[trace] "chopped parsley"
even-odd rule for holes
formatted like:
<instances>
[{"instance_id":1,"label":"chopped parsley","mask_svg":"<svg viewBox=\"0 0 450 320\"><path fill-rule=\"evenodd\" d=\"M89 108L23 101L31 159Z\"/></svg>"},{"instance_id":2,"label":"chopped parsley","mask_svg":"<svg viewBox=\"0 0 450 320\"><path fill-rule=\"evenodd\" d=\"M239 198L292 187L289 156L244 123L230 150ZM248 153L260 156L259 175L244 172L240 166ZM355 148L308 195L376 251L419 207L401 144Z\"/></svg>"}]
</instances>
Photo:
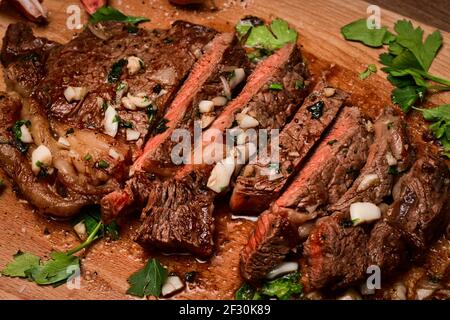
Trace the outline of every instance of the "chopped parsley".
<instances>
[{"instance_id":1,"label":"chopped parsley","mask_svg":"<svg viewBox=\"0 0 450 320\"><path fill-rule=\"evenodd\" d=\"M168 128L166 124L170 121L165 118L162 118L158 124L155 129L156 133L163 133Z\"/></svg>"},{"instance_id":2,"label":"chopped parsley","mask_svg":"<svg viewBox=\"0 0 450 320\"><path fill-rule=\"evenodd\" d=\"M74 128L69 128L68 130L67 128L65 135L66 133L66 137L67 136L74 133L74 131L75 133Z\"/></svg>"},{"instance_id":3,"label":"chopped parsley","mask_svg":"<svg viewBox=\"0 0 450 320\"><path fill-rule=\"evenodd\" d=\"M294 297L299 297L302 293L303 286L299 283L300 275L298 272L293 272L278 278L264 282L261 287L257 288L247 283L245 283L239 288L235 294L235 300L261 300L275 298L279 300L286 300L290 299Z\"/></svg>"},{"instance_id":4,"label":"chopped parsley","mask_svg":"<svg viewBox=\"0 0 450 320\"><path fill-rule=\"evenodd\" d=\"M87 153L83 158L85 161L89 161L93 159L92 158L91 154Z\"/></svg>"},{"instance_id":5,"label":"chopped parsley","mask_svg":"<svg viewBox=\"0 0 450 320\"><path fill-rule=\"evenodd\" d=\"M331 146L335 144L338 140L336 139L331 139L333 140L330 140L326 143Z\"/></svg>"},{"instance_id":6,"label":"chopped parsley","mask_svg":"<svg viewBox=\"0 0 450 320\"><path fill-rule=\"evenodd\" d=\"M390 130L393 128L394 123L393 122L389 122L387 125L387 129Z\"/></svg>"},{"instance_id":7,"label":"chopped parsley","mask_svg":"<svg viewBox=\"0 0 450 320\"><path fill-rule=\"evenodd\" d=\"M102 169L106 169L110 166L108 162L104 160L100 160L97 164L97 167Z\"/></svg>"},{"instance_id":8,"label":"chopped parsley","mask_svg":"<svg viewBox=\"0 0 450 320\"><path fill-rule=\"evenodd\" d=\"M361 80L365 80L367 78L372 74L376 73L377 72L377 68L375 64L370 64L366 69L366 70L361 73L360 73L359 77Z\"/></svg>"},{"instance_id":9,"label":"chopped parsley","mask_svg":"<svg viewBox=\"0 0 450 320\"><path fill-rule=\"evenodd\" d=\"M23 125L27 126L27 127L31 125L31 122L28 120L20 120L16 122L15 123L12 128L12 134L14 139L14 143L18 150L22 153L26 153L29 147L29 146L21 140L22 135L21 128Z\"/></svg>"},{"instance_id":10,"label":"chopped parsley","mask_svg":"<svg viewBox=\"0 0 450 320\"><path fill-rule=\"evenodd\" d=\"M273 90L277 90L278 91L283 90L283 85L280 83L273 83L269 85L269 89Z\"/></svg>"},{"instance_id":11,"label":"chopped parsley","mask_svg":"<svg viewBox=\"0 0 450 320\"><path fill-rule=\"evenodd\" d=\"M296 90L300 90L305 88L305 84L303 80L296 80L294 86L294 87Z\"/></svg>"},{"instance_id":12,"label":"chopped parsley","mask_svg":"<svg viewBox=\"0 0 450 320\"><path fill-rule=\"evenodd\" d=\"M112 65L111 70L108 75L108 83L112 84L113 83L117 82L120 78L122 74L123 70L123 69L127 64L127 60L125 59L120 59Z\"/></svg>"},{"instance_id":13,"label":"chopped parsley","mask_svg":"<svg viewBox=\"0 0 450 320\"><path fill-rule=\"evenodd\" d=\"M119 122L120 124L121 119L119 115L116 114L113 119L112 122L114 123Z\"/></svg>"},{"instance_id":14,"label":"chopped parsley","mask_svg":"<svg viewBox=\"0 0 450 320\"><path fill-rule=\"evenodd\" d=\"M150 124L154 121L156 113L156 110L152 104L150 104L146 109L146 113L148 117L148 121Z\"/></svg>"},{"instance_id":15,"label":"chopped parsley","mask_svg":"<svg viewBox=\"0 0 450 320\"><path fill-rule=\"evenodd\" d=\"M398 170L396 166L389 166L388 173L388 174L393 175L398 175L399 171L398 173Z\"/></svg>"},{"instance_id":16,"label":"chopped parsley","mask_svg":"<svg viewBox=\"0 0 450 320\"><path fill-rule=\"evenodd\" d=\"M129 23L131 28L132 27L140 23L151 21L147 18L143 17L128 16L118 10L114 8L109 6L99 8L96 12L94 12L89 19L89 23L92 24L105 21L116 21L120 22ZM138 31L133 32L127 31L134 34ZM135 28L130 30L135 31Z\"/></svg>"},{"instance_id":17,"label":"chopped parsley","mask_svg":"<svg viewBox=\"0 0 450 320\"><path fill-rule=\"evenodd\" d=\"M315 103L307 108L307 109L311 114L311 118L314 119L319 119L321 118L323 114L323 110L325 105L323 101L319 101Z\"/></svg>"}]
</instances>

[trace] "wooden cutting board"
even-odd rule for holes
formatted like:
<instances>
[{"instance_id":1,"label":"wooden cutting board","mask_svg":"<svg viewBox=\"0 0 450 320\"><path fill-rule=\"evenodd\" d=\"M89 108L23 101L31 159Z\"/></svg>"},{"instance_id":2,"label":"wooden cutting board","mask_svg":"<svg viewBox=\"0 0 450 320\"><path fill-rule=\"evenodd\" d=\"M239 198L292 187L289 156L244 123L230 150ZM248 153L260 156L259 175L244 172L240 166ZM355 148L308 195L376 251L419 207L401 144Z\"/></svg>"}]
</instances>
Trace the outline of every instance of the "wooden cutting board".
<instances>
[{"instance_id":1,"label":"wooden cutting board","mask_svg":"<svg viewBox=\"0 0 450 320\"><path fill-rule=\"evenodd\" d=\"M238 19L246 15L255 15L265 19L280 17L288 21L300 34L299 42L312 70L313 76L318 77L320 72L332 66L331 83L351 92L353 104L360 106L369 116L375 116L384 105L389 104L391 88L382 72L362 82L357 79L357 74L365 69L368 63L376 63L379 51L367 48L362 45L344 41L339 32L340 27L366 15L367 3L360 1L345 2L337 0L316 0L312 1L288 0L215 0L218 11L180 9L170 5L164 0L109 1L127 14L148 16L152 21L143 25L148 28L167 28L173 20L182 19L211 26L223 31L230 31ZM24 280L0 276L0 299L134 299L125 294L128 287L126 280L131 273L142 267L148 257L157 255L143 250L129 239L136 222L131 222L129 226L122 226L120 240L114 242L100 241L83 254L81 287L72 291L64 285L57 288L38 286ZM241 220L232 220L225 206L219 205L216 213L217 239L218 246L216 255L207 262L199 261L189 256L157 256L170 270L182 276L189 271L199 271L197 281L175 297L182 299L229 299L241 283L238 267L239 252L252 229L252 222ZM0 197L0 268L4 267L18 249L45 257L52 250L67 250L78 242L70 223L51 221L33 212L32 208L17 197L4 174L0 171L0 176L7 182L7 188ZM68 5L78 5L78 1L44 0L50 12L50 22L47 27L34 27L36 33L62 43L68 41L77 31L66 28ZM450 79L450 34L443 31L444 46L430 71ZM21 20L21 16L8 8L0 7L0 37L2 38L8 24ZM418 115L408 116L408 122L415 140L419 140L425 125ZM394 22L403 17L390 11L382 10L382 24L392 27ZM432 101L437 104L450 101L450 93L433 96ZM427 33L434 29L421 24ZM0 90L5 90L5 85L1 80ZM88 18L83 12L82 23Z\"/></svg>"}]
</instances>

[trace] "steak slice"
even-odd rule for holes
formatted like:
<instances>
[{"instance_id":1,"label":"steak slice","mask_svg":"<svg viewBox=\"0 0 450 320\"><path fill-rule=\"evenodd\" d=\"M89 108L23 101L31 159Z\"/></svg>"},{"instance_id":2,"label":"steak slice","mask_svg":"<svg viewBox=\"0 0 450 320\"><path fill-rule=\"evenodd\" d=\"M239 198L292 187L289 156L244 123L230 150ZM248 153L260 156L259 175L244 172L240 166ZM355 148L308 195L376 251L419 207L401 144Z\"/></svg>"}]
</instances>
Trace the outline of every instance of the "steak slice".
<instances>
[{"instance_id":1,"label":"steak slice","mask_svg":"<svg viewBox=\"0 0 450 320\"><path fill-rule=\"evenodd\" d=\"M200 164L202 165L187 165L181 168L172 179L162 182L162 187L153 185L147 205L142 214L143 223L137 233L135 238L138 243L149 248L156 246L163 250L186 250L203 257L210 256L213 252L214 221L212 215L214 199L219 195L206 187L208 179L214 165ZM203 134L202 147L212 144L209 133L213 130L224 133L225 129L230 128L235 120L235 115L244 109L258 120L261 128L267 129L278 128L283 126L289 116L295 111L295 107L302 98L304 93L295 88L295 81L306 78L306 69L299 52L294 44L289 44L284 47L258 65L238 97L228 104L219 116ZM284 90L274 92L269 88L272 82L284 83ZM179 217L183 217L191 223L180 223ZM182 192L183 196L178 196L178 192ZM176 195L169 190L176 190Z\"/></svg>"},{"instance_id":2,"label":"steak slice","mask_svg":"<svg viewBox=\"0 0 450 320\"><path fill-rule=\"evenodd\" d=\"M162 133L155 136L147 142L142 155L133 163L132 172L140 171L153 172L159 175L163 175L167 171L172 172L177 167L172 160L172 149L178 142L171 139L175 129L186 129L192 134L194 130L194 122L199 117L199 102L203 100L211 100L219 96L224 96L224 88L221 78L230 77L230 71L235 72L231 68L242 68L249 74L249 64L245 52L238 42L237 38L232 33L224 33L216 36L208 46L208 49L202 57L193 68L187 80L186 80L168 109L164 117L167 121L166 125L168 128ZM216 116L222 108L216 108L216 112L208 114Z\"/></svg>"},{"instance_id":3,"label":"steak slice","mask_svg":"<svg viewBox=\"0 0 450 320\"><path fill-rule=\"evenodd\" d=\"M384 276L392 275L399 267L419 258L426 250L443 232L450 220L450 213L448 209L450 178L448 169L443 160L428 154L419 158L410 171L401 181L399 197L394 202L385 215L373 228L352 225L347 212L335 212L332 216L321 219L310 235L305 244L304 251L305 260L303 265L304 281L307 289L320 288L327 286L338 287L344 287L363 279L366 268L370 265L376 265L380 268ZM336 236L330 237L329 229L335 230ZM323 270L334 270L325 274ZM345 258L341 257L345 252Z\"/></svg>"},{"instance_id":4,"label":"steak slice","mask_svg":"<svg viewBox=\"0 0 450 320\"><path fill-rule=\"evenodd\" d=\"M195 62L202 54L202 50L216 34L214 30L178 20L169 30L158 30L130 29L128 24L113 22L91 25L67 44L62 45L34 36L29 26L25 24L13 24L8 27L2 46L2 62L5 67L9 88L18 91L22 96L20 118L31 122L29 128L34 142L28 145L28 152L21 154L24 166L29 166L32 152L38 145L45 145L52 153L54 174L39 182L57 186L59 191L65 194L79 193L85 204L98 203L103 196L117 189L125 180L128 167L132 159L137 156L146 138L159 123L169 103ZM75 210L69 210L65 213L24 194L41 212L64 216L74 214ZM117 132L109 135L105 127L105 109L112 109L117 113L112 122L120 124ZM140 96L148 108L126 106L121 98L128 92L132 96ZM88 90L85 97L70 102L64 91L70 87L79 87ZM142 60L138 72L129 70L126 61L131 56ZM131 141L126 135L131 129L140 137ZM2 164L6 165L10 154L5 150ZM16 180L16 184L26 183L22 180ZM35 175L27 178L31 181L35 179Z\"/></svg>"},{"instance_id":5,"label":"steak slice","mask_svg":"<svg viewBox=\"0 0 450 320\"><path fill-rule=\"evenodd\" d=\"M294 175L300 168L302 162L314 145L320 138L342 107L348 95L341 90L328 87L324 82L320 82L313 91L305 100L293 119L281 132L279 138L279 163L272 163L266 159L262 159L255 164L249 164L252 168L253 176L240 175L237 179L230 201L230 207L233 211L246 214L257 214L268 208L271 202L278 196L290 177ZM273 165L277 165L272 176L270 172Z\"/></svg>"},{"instance_id":6,"label":"steak slice","mask_svg":"<svg viewBox=\"0 0 450 320\"><path fill-rule=\"evenodd\" d=\"M392 109L386 108L376 121L374 125L375 135L375 140L370 148L368 158L366 163L360 174L351 187L337 202L330 207L330 211L336 211L347 212L352 203L361 201L379 204L391 195L392 188L396 174L403 172L409 168L413 160L412 149L409 144L405 129L405 124L402 118L394 114Z\"/></svg>"},{"instance_id":7,"label":"steak slice","mask_svg":"<svg viewBox=\"0 0 450 320\"><path fill-rule=\"evenodd\" d=\"M264 278L267 273L283 261L290 249L296 246L303 240L299 238L298 227L307 221L315 219L319 211L317 208L322 207L334 202L348 189L355 178L353 172L357 171L363 167L372 138L366 127L365 122L358 108L350 107L343 110L336 120L331 129L290 185L267 211L263 215L272 221L272 225L280 226L289 225L289 227L268 228L266 222L261 220L262 216L258 219L253 233L241 253L241 273L244 279L253 282ZM292 242L282 241L288 233L293 240ZM285 246L280 250L280 240ZM277 252L276 254L268 254L272 251ZM354 169L350 173L349 168Z\"/></svg>"}]
</instances>

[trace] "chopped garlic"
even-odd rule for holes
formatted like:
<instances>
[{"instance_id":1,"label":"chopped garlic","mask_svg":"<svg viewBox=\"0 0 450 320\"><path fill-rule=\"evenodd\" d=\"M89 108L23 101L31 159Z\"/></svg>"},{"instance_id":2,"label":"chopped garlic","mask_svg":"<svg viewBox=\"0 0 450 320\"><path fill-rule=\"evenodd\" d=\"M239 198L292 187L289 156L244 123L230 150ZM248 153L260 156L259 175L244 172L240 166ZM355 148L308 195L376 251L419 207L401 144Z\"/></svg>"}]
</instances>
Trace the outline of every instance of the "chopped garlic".
<instances>
[{"instance_id":1,"label":"chopped garlic","mask_svg":"<svg viewBox=\"0 0 450 320\"><path fill-rule=\"evenodd\" d=\"M127 129L126 132L126 137L127 141L131 141L139 139L140 135L140 132L132 129Z\"/></svg>"},{"instance_id":2,"label":"chopped garlic","mask_svg":"<svg viewBox=\"0 0 450 320\"><path fill-rule=\"evenodd\" d=\"M211 173L206 186L217 193L220 193L226 189L229 185L230 181L235 169L235 160L233 156L229 156L216 164Z\"/></svg>"},{"instance_id":3,"label":"chopped garlic","mask_svg":"<svg viewBox=\"0 0 450 320\"><path fill-rule=\"evenodd\" d=\"M245 129L257 127L259 124L258 120L248 115L243 113L240 113L236 115L236 121L237 121L240 128Z\"/></svg>"},{"instance_id":4,"label":"chopped garlic","mask_svg":"<svg viewBox=\"0 0 450 320\"><path fill-rule=\"evenodd\" d=\"M283 262L269 272L266 276L267 279L273 279L281 275L282 275L299 270L298 269L298 263L296 262Z\"/></svg>"},{"instance_id":5,"label":"chopped garlic","mask_svg":"<svg viewBox=\"0 0 450 320\"><path fill-rule=\"evenodd\" d=\"M365 176L364 176L361 181L357 189L358 192L367 190L369 188L374 185L379 183L380 181L380 180L377 174L369 174Z\"/></svg>"},{"instance_id":6,"label":"chopped garlic","mask_svg":"<svg viewBox=\"0 0 450 320\"><path fill-rule=\"evenodd\" d=\"M85 87L75 87L69 86L65 89L64 94L64 95L66 99L68 102L77 101L83 100L86 95L88 92L87 88Z\"/></svg>"},{"instance_id":7,"label":"chopped garlic","mask_svg":"<svg viewBox=\"0 0 450 320\"><path fill-rule=\"evenodd\" d=\"M58 142L62 147L66 148L70 148L70 144L68 140L66 138L62 137L61 136L58 140Z\"/></svg>"},{"instance_id":8,"label":"chopped garlic","mask_svg":"<svg viewBox=\"0 0 450 320\"><path fill-rule=\"evenodd\" d=\"M32 153L31 159L32 163L32 170L34 174L38 175L42 167L50 167L52 164L52 155L49 149L44 145L39 145Z\"/></svg>"},{"instance_id":9,"label":"chopped garlic","mask_svg":"<svg viewBox=\"0 0 450 320\"><path fill-rule=\"evenodd\" d=\"M233 89L242 82L245 78L246 74L245 75L245 70L242 68L237 68L236 70L235 68L233 72L234 74L229 84L231 89Z\"/></svg>"},{"instance_id":10,"label":"chopped garlic","mask_svg":"<svg viewBox=\"0 0 450 320\"><path fill-rule=\"evenodd\" d=\"M33 139L29 130L26 124L23 124L20 128L21 133L20 140L25 143L33 143Z\"/></svg>"},{"instance_id":11,"label":"chopped garlic","mask_svg":"<svg viewBox=\"0 0 450 320\"><path fill-rule=\"evenodd\" d=\"M184 284L178 276L169 276L163 286L161 290L162 296L167 296L176 292L184 288Z\"/></svg>"},{"instance_id":12,"label":"chopped garlic","mask_svg":"<svg viewBox=\"0 0 450 320\"><path fill-rule=\"evenodd\" d=\"M208 113L214 111L214 102L209 100L203 100L199 102L199 112L202 113Z\"/></svg>"},{"instance_id":13,"label":"chopped garlic","mask_svg":"<svg viewBox=\"0 0 450 320\"><path fill-rule=\"evenodd\" d=\"M132 104L136 107L143 108L147 107L152 104L152 100L150 99L146 93L138 93L137 95L133 95L129 93L128 92L127 97Z\"/></svg>"},{"instance_id":14,"label":"chopped garlic","mask_svg":"<svg viewBox=\"0 0 450 320\"><path fill-rule=\"evenodd\" d=\"M136 107L128 97L122 97L121 101L123 106L127 109L132 110L136 110Z\"/></svg>"},{"instance_id":15,"label":"chopped garlic","mask_svg":"<svg viewBox=\"0 0 450 320\"><path fill-rule=\"evenodd\" d=\"M143 60L139 58L134 56L131 56L127 58L128 63L127 64L128 73L131 75L136 74L142 67L143 69L144 64Z\"/></svg>"},{"instance_id":16,"label":"chopped garlic","mask_svg":"<svg viewBox=\"0 0 450 320\"><path fill-rule=\"evenodd\" d=\"M393 156L391 152L387 152L386 157L387 162L389 166L396 166L398 162L396 158Z\"/></svg>"},{"instance_id":17,"label":"chopped garlic","mask_svg":"<svg viewBox=\"0 0 450 320\"><path fill-rule=\"evenodd\" d=\"M357 202L350 205L350 216L354 226L362 223L375 221L381 218L381 211L379 207L372 203L368 202Z\"/></svg>"},{"instance_id":18,"label":"chopped garlic","mask_svg":"<svg viewBox=\"0 0 450 320\"><path fill-rule=\"evenodd\" d=\"M109 104L105 112L104 123L104 125L105 133L111 136L111 137L115 137L118 131L119 124L117 111L110 105Z\"/></svg>"},{"instance_id":19,"label":"chopped garlic","mask_svg":"<svg viewBox=\"0 0 450 320\"><path fill-rule=\"evenodd\" d=\"M212 101L215 107L216 106L225 106L227 104L228 100L226 97L222 96L218 96L214 98L213 97Z\"/></svg>"},{"instance_id":20,"label":"chopped garlic","mask_svg":"<svg viewBox=\"0 0 450 320\"><path fill-rule=\"evenodd\" d=\"M324 96L326 97L330 97L334 95L336 91L334 88L328 87L329 88L324 88Z\"/></svg>"},{"instance_id":21,"label":"chopped garlic","mask_svg":"<svg viewBox=\"0 0 450 320\"><path fill-rule=\"evenodd\" d=\"M86 227L84 221L80 221L80 222L76 224L73 228L74 228L74 230L77 234L81 240L85 240L87 237L87 232Z\"/></svg>"},{"instance_id":22,"label":"chopped garlic","mask_svg":"<svg viewBox=\"0 0 450 320\"><path fill-rule=\"evenodd\" d=\"M215 115L209 114L202 114L201 119L201 128L204 129L208 127L215 119L216 118Z\"/></svg>"},{"instance_id":23,"label":"chopped garlic","mask_svg":"<svg viewBox=\"0 0 450 320\"><path fill-rule=\"evenodd\" d=\"M113 159L117 160L121 160L123 159L123 155L114 149L114 148L110 148L109 151L109 157L110 155Z\"/></svg>"}]
</instances>

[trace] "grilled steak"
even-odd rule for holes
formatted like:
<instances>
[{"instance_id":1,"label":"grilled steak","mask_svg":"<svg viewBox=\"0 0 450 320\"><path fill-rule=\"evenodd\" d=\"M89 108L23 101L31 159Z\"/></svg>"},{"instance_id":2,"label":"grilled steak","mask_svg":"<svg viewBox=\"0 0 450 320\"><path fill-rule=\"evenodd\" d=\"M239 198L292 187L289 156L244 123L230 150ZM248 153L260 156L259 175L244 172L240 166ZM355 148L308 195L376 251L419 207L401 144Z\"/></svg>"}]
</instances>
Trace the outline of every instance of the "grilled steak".
<instances>
[{"instance_id":1,"label":"grilled steak","mask_svg":"<svg viewBox=\"0 0 450 320\"><path fill-rule=\"evenodd\" d=\"M279 138L279 163L272 163L266 159L261 159L257 164L249 164L252 168L253 175L240 175L237 179L230 201L230 208L236 212L250 214L257 214L268 208L271 202L278 196L288 180L300 167L303 160L314 145L320 138L323 133L333 120L343 105L348 95L340 90L328 87L321 81L304 102L292 121L281 131Z\"/></svg>"},{"instance_id":2,"label":"grilled steak","mask_svg":"<svg viewBox=\"0 0 450 320\"><path fill-rule=\"evenodd\" d=\"M387 197L391 195L392 188L396 174L403 172L409 168L413 158L412 149L409 144L405 129L405 123L399 116L395 116L392 109L387 108L381 116L376 121L374 125L375 135L375 141L370 148L367 162L360 174L352 186L335 204L331 206L330 211L347 211L351 204L355 202L362 201L371 202L377 204L381 203Z\"/></svg>"},{"instance_id":3,"label":"grilled steak","mask_svg":"<svg viewBox=\"0 0 450 320\"><path fill-rule=\"evenodd\" d=\"M307 221L316 218L319 212L326 212L318 208L335 202L348 189L355 178L354 173L360 170L364 164L371 141L371 134L367 132L365 122L357 108L345 108L339 116L330 131L286 190L264 214L264 220L260 217L256 223L255 230L241 253L241 274L246 280L255 281L264 278L267 273L283 261L290 249L299 244L305 236L302 225ZM292 240L288 242L283 240L288 235ZM280 240L285 246L280 250ZM270 220L271 224L266 223Z\"/></svg>"},{"instance_id":4,"label":"grilled steak","mask_svg":"<svg viewBox=\"0 0 450 320\"><path fill-rule=\"evenodd\" d=\"M168 121L166 125L168 129L149 140L144 148L143 155L134 162L132 172L138 171L153 172L159 175L164 175L164 170L169 171L177 164L174 164L171 157L173 148L178 142L172 140L171 136L175 129L186 129L193 134L195 120L200 120L199 115L199 103L202 101L211 101L217 97L226 98L224 92L224 87L222 80L226 77L232 77L233 69L241 68L245 70L246 74L250 73L248 64L248 60L243 49L239 44L233 34L225 33L217 36L208 46L208 50L194 67L188 78L178 92L176 97L167 111L164 118ZM208 112L208 116L217 116L222 108L218 107L214 112Z\"/></svg>"},{"instance_id":5,"label":"grilled steak","mask_svg":"<svg viewBox=\"0 0 450 320\"><path fill-rule=\"evenodd\" d=\"M160 122L167 106L207 43L213 38L216 32L209 28L179 21L168 30L149 30L131 28L126 24L110 22L90 26L67 44L61 45L42 38L36 38L26 24L14 24L9 26L3 42L2 53L2 62L6 69L7 82L10 89L18 91L24 99L20 118L31 122L29 127L33 140L23 151L23 166L30 165L32 153L38 146L43 145L49 149L53 158L51 170L56 169L53 175L39 182L56 185L55 190L63 195L79 192L84 205L98 202L105 195L118 188L127 176L127 168L133 158L138 156L145 139ZM43 212L61 216L73 215L77 210L53 210L50 204L44 205L31 195L24 193L25 197ZM25 183L24 179L12 176L17 184ZM9 152L1 156L6 160ZM126 104L124 98L133 102ZM35 180L34 175L26 179Z\"/></svg>"},{"instance_id":6,"label":"grilled steak","mask_svg":"<svg viewBox=\"0 0 450 320\"><path fill-rule=\"evenodd\" d=\"M305 259L303 280L308 289L319 288L329 285L333 287L342 287L363 279L366 268L370 265L378 265L385 276L390 275L401 266L411 260L416 260L433 241L440 236L450 220L450 213L448 209L450 179L448 169L443 161L428 155L418 159L411 170L402 180L400 188L400 194L381 221L377 222L372 231L369 226L365 227L352 225L347 212L336 212L332 216L321 219L308 238L304 250ZM432 210L428 207L433 202ZM327 273L322 270L332 270Z\"/></svg>"},{"instance_id":7,"label":"grilled steak","mask_svg":"<svg viewBox=\"0 0 450 320\"><path fill-rule=\"evenodd\" d=\"M136 240L143 245L149 247L156 246L164 250L187 250L199 256L209 256L213 251L213 235L214 227L212 214L213 204L217 194L206 187L209 176L214 165L188 165L181 168L172 179L163 183L162 191L153 193L158 187L153 185L149 200L143 214L144 221L137 233ZM295 107L301 100L304 92L295 88L295 81L305 78L306 69L300 55L295 45L287 45L259 64L248 80L240 95L227 106L219 116L204 133L202 142L203 148L212 143L209 132L213 130L223 132L232 126L236 114L246 108L247 113L255 117L260 124L260 128L270 129L282 127L289 116L295 111ZM270 83L284 83L284 90L273 92L270 88Z\"/></svg>"}]
</instances>

